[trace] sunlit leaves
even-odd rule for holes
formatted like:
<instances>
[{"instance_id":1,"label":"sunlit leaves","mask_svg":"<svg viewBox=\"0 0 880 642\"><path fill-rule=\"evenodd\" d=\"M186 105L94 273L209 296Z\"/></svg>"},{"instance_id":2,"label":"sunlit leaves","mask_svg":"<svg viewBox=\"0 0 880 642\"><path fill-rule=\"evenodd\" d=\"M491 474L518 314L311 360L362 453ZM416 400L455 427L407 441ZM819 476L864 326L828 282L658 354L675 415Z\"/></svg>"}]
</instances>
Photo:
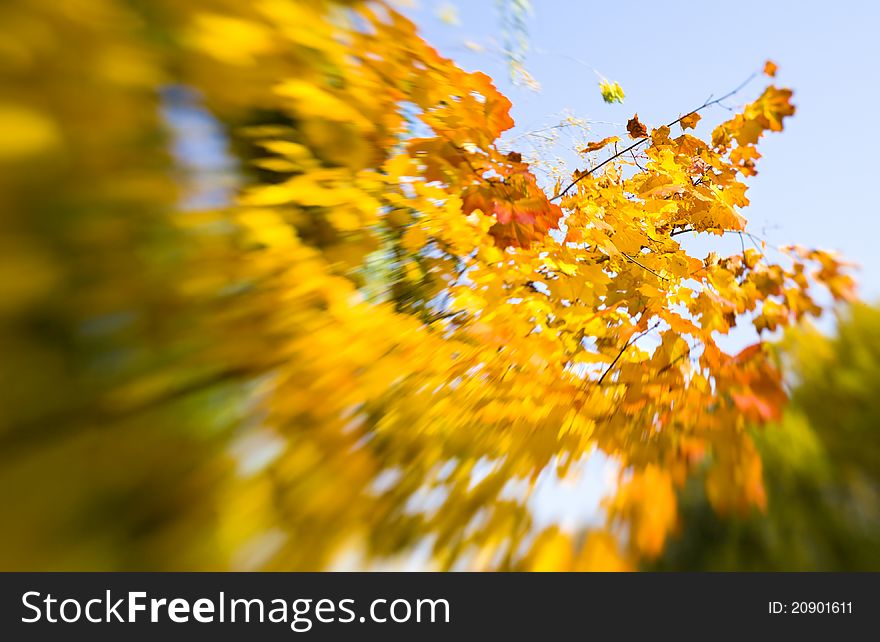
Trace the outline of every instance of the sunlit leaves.
<instances>
[{"instance_id":1,"label":"sunlit leaves","mask_svg":"<svg viewBox=\"0 0 880 642\"><path fill-rule=\"evenodd\" d=\"M742 113L736 115L730 120L716 127L712 135L712 144L724 151L730 149L735 141L738 146L730 150L730 158L741 173L747 176L755 174L754 161L761 155L753 148L766 131L781 131L783 127L782 120L795 114L795 106L791 103L792 91L788 89L779 89L770 85L759 98L745 107Z\"/></svg>"},{"instance_id":2,"label":"sunlit leaves","mask_svg":"<svg viewBox=\"0 0 880 642\"><path fill-rule=\"evenodd\" d=\"M708 467L707 491L717 508L761 506L761 463L742 427L776 417L784 401L778 373L761 343L737 355L726 354L716 340L738 326L766 334L818 313L816 285L842 300L854 296L846 266L830 253L794 248L780 259L745 229L746 184L760 158L754 145L794 112L789 90L772 87L713 132L711 142L630 119L631 156L615 156L624 130L580 149L605 156L602 166L580 171L565 196L554 196L519 151L502 146L497 137L514 126L510 102L485 74L465 72L425 43L411 22L383 3L163 1L160 11L134 15L131 3L104 0L126 19L74 18L98 49L136 46L151 63L82 88L109 64L93 52L68 59L72 76L14 77L23 104L3 108L15 132L3 158L28 159L35 171L8 175L13 272L31 278L10 300L17 327L8 358L26 396L9 402L12 435L70 434L65 457L87 462L65 514L41 509L43 532L75 532L84 514L101 516L87 537L99 539L133 495L132 521L107 564L196 568L325 568L354 550L370 560L430 547L430 563L442 568L621 569L659 552L679 521L675 493L695 471ZM166 153L156 98L167 83L192 88L236 161L235 196L214 207L182 212L167 177L187 183L187 172ZM606 502L606 521L588 532L568 533L536 524L529 499L540 479L576 472L591 452L601 452L620 470L620 491ZM689 233L743 236L741 253L695 257L678 241ZM6 488L60 479L51 437ZM83 39L63 12L50 30L66 50L79 50ZM51 327L57 351L47 350L30 334ZM605 101L623 101L620 85L602 81ZM70 181L48 171L77 159ZM149 38L123 26L147 22ZM700 117L692 112L679 121L692 130ZM30 0L14 3L31 20ZM51 552L55 560L66 560L66 545ZM156 473L169 476L156 497Z\"/></svg>"}]
</instances>

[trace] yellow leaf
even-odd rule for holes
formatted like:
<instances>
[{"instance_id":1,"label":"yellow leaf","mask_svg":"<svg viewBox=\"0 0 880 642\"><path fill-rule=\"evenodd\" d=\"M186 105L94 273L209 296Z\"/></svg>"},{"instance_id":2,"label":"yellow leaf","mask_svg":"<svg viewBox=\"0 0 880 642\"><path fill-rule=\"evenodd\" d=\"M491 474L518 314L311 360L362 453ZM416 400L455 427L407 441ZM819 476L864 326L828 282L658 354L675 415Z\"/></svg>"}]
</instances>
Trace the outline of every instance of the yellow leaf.
<instances>
[{"instance_id":1,"label":"yellow leaf","mask_svg":"<svg viewBox=\"0 0 880 642\"><path fill-rule=\"evenodd\" d=\"M47 115L38 111L22 105L11 103L0 103L0 161L11 161L48 151L61 142L60 133L54 121Z\"/></svg>"}]
</instances>

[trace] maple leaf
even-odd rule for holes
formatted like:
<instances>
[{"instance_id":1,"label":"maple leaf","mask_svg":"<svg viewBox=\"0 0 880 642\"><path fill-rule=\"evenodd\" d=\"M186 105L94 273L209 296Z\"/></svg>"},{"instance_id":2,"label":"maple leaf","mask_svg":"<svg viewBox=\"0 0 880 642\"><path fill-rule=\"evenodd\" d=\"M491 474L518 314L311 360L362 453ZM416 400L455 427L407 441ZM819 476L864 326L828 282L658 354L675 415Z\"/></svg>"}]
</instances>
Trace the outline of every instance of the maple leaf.
<instances>
[{"instance_id":1,"label":"maple leaf","mask_svg":"<svg viewBox=\"0 0 880 642\"><path fill-rule=\"evenodd\" d=\"M638 114L635 114L627 123L627 130L631 138L636 139L647 137L648 132L646 126L641 123L638 118Z\"/></svg>"},{"instance_id":2,"label":"maple leaf","mask_svg":"<svg viewBox=\"0 0 880 642\"><path fill-rule=\"evenodd\" d=\"M755 343L741 351L730 360L738 369L734 376L738 385L731 395L737 407L754 421L763 422L778 419L787 399L782 383L780 372L765 358L766 346L762 343Z\"/></svg>"},{"instance_id":3,"label":"maple leaf","mask_svg":"<svg viewBox=\"0 0 880 642\"><path fill-rule=\"evenodd\" d=\"M494 216L496 223L488 230L500 247L516 246L521 247L528 247L535 241L544 237L549 230L555 227L562 215L562 211L560 207L550 202L542 190L537 186L534 176L523 169L515 172L503 182L489 182L467 189L462 200L462 212L467 215L478 209L485 215Z\"/></svg>"},{"instance_id":4,"label":"maple leaf","mask_svg":"<svg viewBox=\"0 0 880 642\"><path fill-rule=\"evenodd\" d=\"M754 104L755 108L760 108L766 120L766 127L773 131L782 131L783 127L782 122L784 118L793 115L796 109L791 100L793 93L790 89L779 89L770 85Z\"/></svg>"},{"instance_id":5,"label":"maple leaf","mask_svg":"<svg viewBox=\"0 0 880 642\"><path fill-rule=\"evenodd\" d=\"M599 141L593 142L588 143L585 147L580 150L580 153L587 153L597 151L612 143L620 142L620 138L616 136L609 136Z\"/></svg>"},{"instance_id":6,"label":"maple leaf","mask_svg":"<svg viewBox=\"0 0 880 642\"><path fill-rule=\"evenodd\" d=\"M655 147L661 147L670 144L670 130L669 126L663 125L652 130L651 134L652 144Z\"/></svg>"},{"instance_id":7,"label":"maple leaf","mask_svg":"<svg viewBox=\"0 0 880 642\"><path fill-rule=\"evenodd\" d=\"M509 190L502 187L480 187L469 191L462 200L462 211L466 214L479 210L488 216L494 216L497 222L489 228L489 232L494 238L499 247L529 247L533 242L542 238L550 229L554 228L563 214L559 206L549 202L544 194L534 195L520 194L515 190Z\"/></svg>"},{"instance_id":8,"label":"maple leaf","mask_svg":"<svg viewBox=\"0 0 880 642\"><path fill-rule=\"evenodd\" d=\"M735 148L730 153L730 160L740 171L743 175L750 176L756 175L755 162L762 156L753 145L744 145Z\"/></svg>"},{"instance_id":9,"label":"maple leaf","mask_svg":"<svg viewBox=\"0 0 880 642\"><path fill-rule=\"evenodd\" d=\"M767 60L763 68L763 73L770 77L775 77L778 69L778 67L772 60Z\"/></svg>"},{"instance_id":10,"label":"maple leaf","mask_svg":"<svg viewBox=\"0 0 880 642\"><path fill-rule=\"evenodd\" d=\"M683 117L679 120L682 129L694 129L699 121L700 121L701 117L698 113L694 112Z\"/></svg>"}]
</instances>

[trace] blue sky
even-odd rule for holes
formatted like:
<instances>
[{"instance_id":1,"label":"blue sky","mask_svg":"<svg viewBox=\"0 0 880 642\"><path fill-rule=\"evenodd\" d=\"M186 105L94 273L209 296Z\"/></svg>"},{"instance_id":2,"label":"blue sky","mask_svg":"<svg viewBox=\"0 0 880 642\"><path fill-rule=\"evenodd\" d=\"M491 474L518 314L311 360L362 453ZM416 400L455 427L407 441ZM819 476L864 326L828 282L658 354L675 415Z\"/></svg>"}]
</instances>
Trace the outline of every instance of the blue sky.
<instances>
[{"instance_id":1,"label":"blue sky","mask_svg":"<svg viewBox=\"0 0 880 642\"><path fill-rule=\"evenodd\" d=\"M427 39L466 70L483 70L494 78L500 90L511 98L518 132L556 121L564 109L590 121L624 123L635 111L648 126L664 123L701 104L709 94L721 95L738 85L769 58L781 67L775 83L795 89L796 116L787 121L784 133L768 135L760 143L759 175L749 180L752 205L745 212L752 230L776 245L795 243L837 250L862 267L857 275L862 295L871 302L880 299L880 252L875 250L880 232L874 188L877 171L869 156L874 143L873 114L880 100L877 65L880 60L880 3L867 1L812 2L760 2L745 0L726 2L658 2L535 0L527 23L530 48L525 66L541 85L540 93L513 86L499 49L502 38L500 14L495 0L417 0L406 12L415 19ZM624 105L603 104L593 69L622 85L627 94ZM736 107L757 96L768 79L761 77L729 102ZM700 135L730 115L717 106L705 111ZM438 18L441 8L454 5L459 23L451 26ZM597 138L621 130L613 125L595 124ZM483 44L484 52L471 51L464 42ZM736 251L738 247L719 244L718 251Z\"/></svg>"}]
</instances>

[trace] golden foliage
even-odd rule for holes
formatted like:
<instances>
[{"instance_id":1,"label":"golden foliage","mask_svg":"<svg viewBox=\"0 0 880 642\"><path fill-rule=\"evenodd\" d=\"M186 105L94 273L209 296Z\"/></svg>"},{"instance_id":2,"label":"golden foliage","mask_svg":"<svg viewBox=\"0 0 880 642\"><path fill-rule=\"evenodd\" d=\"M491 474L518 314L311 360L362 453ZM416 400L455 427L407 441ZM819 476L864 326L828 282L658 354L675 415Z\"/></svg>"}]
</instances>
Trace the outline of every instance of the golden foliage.
<instances>
[{"instance_id":1,"label":"golden foliage","mask_svg":"<svg viewBox=\"0 0 880 642\"><path fill-rule=\"evenodd\" d=\"M708 495L719 509L761 504L760 461L743 427L775 417L784 398L777 372L760 343L731 356L715 340L742 322L763 333L819 312L812 289L823 283L838 300L852 296L852 282L832 254L792 248L787 263L774 263L760 250L695 259L675 239L682 232L745 234L746 187L739 178L753 174L758 139L794 113L789 90L772 87L715 131L711 143L661 127L650 132L643 170L612 161L600 172L579 174L576 190L553 202L518 153L502 152L495 141L513 125L509 102L484 74L464 72L425 43L408 20L384 3L275 0L156 2L142 13L117 0L59 3L13 0L0 9L6 30L0 109L3 207L13 216L3 222L3 401L1 498L12 515L0 556L3 568L324 568L353 547L376 559L429 542L439 568L623 569L641 555L657 555L677 521L675 491L702 462L711 462ZM196 90L250 177L226 207L184 210L172 179L182 172L167 152L158 95L175 83ZM524 495L512 491L554 466L563 471L595 448L619 463L626 479L609 505L607 529L575 538L556 530L537 533ZM636 116L627 128L634 137L649 136ZM48 498L60 495L60 508L47 511Z\"/></svg>"}]
</instances>

